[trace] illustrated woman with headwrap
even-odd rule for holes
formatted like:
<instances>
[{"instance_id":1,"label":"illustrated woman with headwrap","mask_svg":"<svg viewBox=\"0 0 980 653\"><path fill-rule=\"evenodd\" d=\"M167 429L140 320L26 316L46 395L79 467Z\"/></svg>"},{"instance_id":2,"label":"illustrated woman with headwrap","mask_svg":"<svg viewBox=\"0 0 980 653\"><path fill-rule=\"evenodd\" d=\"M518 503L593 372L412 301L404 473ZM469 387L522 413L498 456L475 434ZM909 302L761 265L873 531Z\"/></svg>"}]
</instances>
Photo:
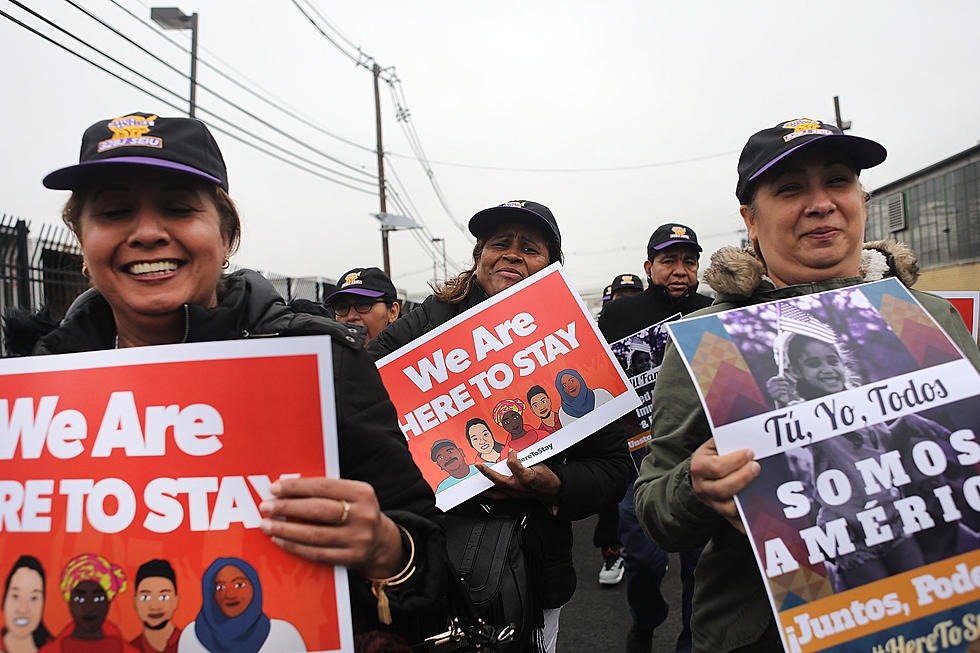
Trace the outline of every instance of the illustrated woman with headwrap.
<instances>
[{"instance_id":1,"label":"illustrated woman with headwrap","mask_svg":"<svg viewBox=\"0 0 980 653\"><path fill-rule=\"evenodd\" d=\"M547 436L544 432L526 426L523 419L523 413L527 405L521 399L504 399L495 406L492 412L493 421L501 426L509 434L509 438L505 445L519 452Z\"/></svg>"},{"instance_id":2,"label":"illustrated woman with headwrap","mask_svg":"<svg viewBox=\"0 0 980 653\"><path fill-rule=\"evenodd\" d=\"M269 618L263 611L261 586L257 572L248 562L235 557L217 558L205 572L202 579L202 607L196 618L182 632L178 646L179 653L282 653L308 650L297 629L287 621Z\"/></svg>"},{"instance_id":3,"label":"illustrated woman with headwrap","mask_svg":"<svg viewBox=\"0 0 980 653\"><path fill-rule=\"evenodd\" d=\"M43 612L45 600L45 575L42 565L34 556L22 555L17 559L6 579L3 597L4 626L2 632L2 650L6 653L36 653L41 646L53 639L43 622Z\"/></svg>"},{"instance_id":4,"label":"illustrated woman with headwrap","mask_svg":"<svg viewBox=\"0 0 980 653\"><path fill-rule=\"evenodd\" d=\"M126 577L121 567L113 564L98 554L80 554L66 564L62 573L60 588L68 606L73 622L64 628L57 638L40 649L41 653L88 653L94 651L109 653L139 653L122 636L117 626L106 619L113 599L126 588Z\"/></svg>"},{"instance_id":5,"label":"illustrated woman with headwrap","mask_svg":"<svg viewBox=\"0 0 980 653\"><path fill-rule=\"evenodd\" d=\"M606 390L601 388L589 389L580 373L572 369L564 369L557 375L555 385L561 397L561 406L559 410L559 418L563 426L567 426L595 408L611 400L613 396Z\"/></svg>"}]
</instances>

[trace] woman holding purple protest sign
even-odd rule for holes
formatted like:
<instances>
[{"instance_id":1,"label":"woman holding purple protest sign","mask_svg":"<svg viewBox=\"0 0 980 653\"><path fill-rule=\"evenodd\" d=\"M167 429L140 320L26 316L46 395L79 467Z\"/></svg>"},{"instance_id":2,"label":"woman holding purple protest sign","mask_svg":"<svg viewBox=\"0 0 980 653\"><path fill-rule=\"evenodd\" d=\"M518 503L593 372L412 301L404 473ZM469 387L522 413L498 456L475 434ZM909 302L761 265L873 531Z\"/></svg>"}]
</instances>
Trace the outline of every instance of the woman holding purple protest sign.
<instances>
[{"instance_id":1,"label":"woman holding purple protest sign","mask_svg":"<svg viewBox=\"0 0 980 653\"><path fill-rule=\"evenodd\" d=\"M884 241L863 246L867 196L859 181L860 171L882 163L886 149L874 141L842 133L836 126L808 119L786 121L752 135L739 158L736 194L752 246L751 251L727 247L715 253L705 279L718 294L715 304L702 312L710 313L860 284L887 276L896 276L909 287L917 278L917 264L908 248ZM666 550L683 550L706 546L697 568L692 624L695 651L781 651L779 632L733 497L755 479L761 469L749 449L719 456L695 387L674 344L669 345L652 400L653 438L636 484L635 497L638 518L649 534ZM943 299L912 290L918 300L980 370L980 352L955 309Z\"/></svg>"},{"instance_id":2,"label":"woman holding purple protest sign","mask_svg":"<svg viewBox=\"0 0 980 653\"><path fill-rule=\"evenodd\" d=\"M622 428L616 421L567 449L562 456L524 468L514 451L505 459L512 474L507 477L478 462L477 467L495 484L493 489L451 510L449 514L462 513L486 514L480 506L485 504L492 513L528 515L524 551L537 557L530 565L538 570L535 600L544 611L543 648L553 652L556 646L560 608L573 595L576 579L571 556L572 539L571 522L597 513L606 504L620 500L632 473ZM367 351L377 360L553 263L562 261L560 230L551 210L541 204L520 199L480 211L471 218L468 228L477 239L473 252L473 264L427 298L422 305L389 326L368 344ZM519 412L501 408L499 423L523 442L534 429L527 429ZM509 398L512 406L524 401Z\"/></svg>"},{"instance_id":3,"label":"woman holding purple protest sign","mask_svg":"<svg viewBox=\"0 0 980 653\"><path fill-rule=\"evenodd\" d=\"M51 172L43 181L48 188L72 191L62 216L77 238L84 256L83 271L94 286L76 300L59 326L28 320L4 324L8 331L20 324L19 354L66 353L138 346L237 339L261 335L331 335L341 478L284 479L271 484L272 499L261 502L262 528L278 546L295 555L320 563L346 566L353 571L351 587L355 633L389 633L388 624L412 640L419 638L417 614L442 597L444 541L432 492L411 459L394 410L376 370L362 350L364 329L342 324L297 305L286 305L268 281L249 269L225 274L240 239L239 215L228 193L228 177L223 157L209 129L199 120L136 113L92 124L83 135L79 163Z\"/></svg>"}]
</instances>

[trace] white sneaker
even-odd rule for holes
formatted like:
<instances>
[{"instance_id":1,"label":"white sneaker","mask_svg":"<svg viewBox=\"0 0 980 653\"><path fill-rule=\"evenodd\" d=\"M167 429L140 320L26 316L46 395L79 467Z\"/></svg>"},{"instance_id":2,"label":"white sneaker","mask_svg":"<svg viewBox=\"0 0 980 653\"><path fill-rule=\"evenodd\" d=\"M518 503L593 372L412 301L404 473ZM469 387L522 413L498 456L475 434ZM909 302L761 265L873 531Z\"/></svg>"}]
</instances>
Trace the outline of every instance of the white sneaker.
<instances>
[{"instance_id":1,"label":"white sneaker","mask_svg":"<svg viewBox=\"0 0 980 653\"><path fill-rule=\"evenodd\" d=\"M605 585L613 585L618 583L623 579L624 573L624 559L621 551L615 551L607 550L604 556L604 562L598 576L598 583Z\"/></svg>"}]
</instances>

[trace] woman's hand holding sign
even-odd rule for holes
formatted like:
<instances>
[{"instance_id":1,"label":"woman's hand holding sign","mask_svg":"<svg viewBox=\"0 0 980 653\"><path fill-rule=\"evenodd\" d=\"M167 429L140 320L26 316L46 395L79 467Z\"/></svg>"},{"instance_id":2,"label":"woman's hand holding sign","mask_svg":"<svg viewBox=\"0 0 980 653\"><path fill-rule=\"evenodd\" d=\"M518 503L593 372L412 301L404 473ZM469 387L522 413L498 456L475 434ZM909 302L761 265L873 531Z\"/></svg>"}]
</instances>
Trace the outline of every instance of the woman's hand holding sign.
<instances>
[{"instance_id":1,"label":"woman's hand holding sign","mask_svg":"<svg viewBox=\"0 0 980 653\"><path fill-rule=\"evenodd\" d=\"M552 505L556 503L561 487L561 481L550 468L543 464L538 464L528 467L523 466L515 451L511 448L506 463L512 474L508 476L499 473L482 463L475 463L478 470L494 483L494 487L484 493L490 498L497 499L504 499L521 497L538 499L547 504Z\"/></svg>"},{"instance_id":2,"label":"woman's hand holding sign","mask_svg":"<svg viewBox=\"0 0 980 653\"><path fill-rule=\"evenodd\" d=\"M753 458L752 452L748 448L723 455L719 455L713 438L710 438L693 453L690 466L692 485L695 493L702 502L716 511L732 524L735 528L744 534L745 530L734 501L734 495L741 491L759 474L760 466Z\"/></svg>"},{"instance_id":3,"label":"woman's hand holding sign","mask_svg":"<svg viewBox=\"0 0 980 653\"><path fill-rule=\"evenodd\" d=\"M345 566L368 578L382 578L394 575L405 565L406 556L398 526L381 511L373 487L361 481L320 477L310 478L281 479L271 485L270 490L276 498L263 501L259 508L264 517L261 527L278 546L291 553L315 562Z\"/></svg>"}]
</instances>

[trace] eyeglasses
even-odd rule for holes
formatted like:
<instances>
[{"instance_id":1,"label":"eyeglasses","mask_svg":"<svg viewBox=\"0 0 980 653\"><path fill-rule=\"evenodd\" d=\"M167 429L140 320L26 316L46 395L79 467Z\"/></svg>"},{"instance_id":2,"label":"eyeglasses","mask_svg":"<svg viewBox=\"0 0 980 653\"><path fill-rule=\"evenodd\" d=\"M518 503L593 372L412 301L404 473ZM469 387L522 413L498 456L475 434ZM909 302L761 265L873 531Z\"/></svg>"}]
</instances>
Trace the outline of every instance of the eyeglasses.
<instances>
[{"instance_id":1,"label":"eyeglasses","mask_svg":"<svg viewBox=\"0 0 980 653\"><path fill-rule=\"evenodd\" d=\"M333 309L336 315L346 315L352 307L358 314L367 314L373 309L374 305L380 302L384 302L383 298L367 302L359 302L351 303L343 301L339 301L332 304Z\"/></svg>"}]
</instances>

